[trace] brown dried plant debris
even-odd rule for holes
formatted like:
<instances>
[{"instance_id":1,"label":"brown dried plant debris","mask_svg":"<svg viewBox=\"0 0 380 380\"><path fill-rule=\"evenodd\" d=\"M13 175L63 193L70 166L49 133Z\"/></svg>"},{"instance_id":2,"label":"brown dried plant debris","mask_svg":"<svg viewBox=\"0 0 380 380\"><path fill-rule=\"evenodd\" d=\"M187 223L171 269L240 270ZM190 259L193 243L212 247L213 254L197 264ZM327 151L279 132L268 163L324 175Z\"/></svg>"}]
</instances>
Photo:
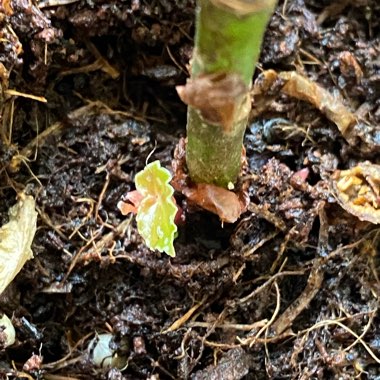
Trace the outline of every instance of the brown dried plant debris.
<instances>
[{"instance_id":1,"label":"brown dried plant debris","mask_svg":"<svg viewBox=\"0 0 380 380\"><path fill-rule=\"evenodd\" d=\"M230 132L234 121L238 117L241 111L244 100L247 97L248 89L238 74L215 73L217 74L204 74L188 80L185 86L177 86L176 88L179 96L183 102L199 111L206 122L215 125L220 125L225 132Z\"/></svg>"},{"instance_id":2,"label":"brown dried plant debris","mask_svg":"<svg viewBox=\"0 0 380 380\"><path fill-rule=\"evenodd\" d=\"M348 212L363 221L367 221L376 224L380 224L380 165L373 164L367 161L347 170L339 170L335 172L332 178L331 183L332 190L340 205Z\"/></svg>"},{"instance_id":3,"label":"brown dried plant debris","mask_svg":"<svg viewBox=\"0 0 380 380\"><path fill-rule=\"evenodd\" d=\"M4 12L6 14L4 15L11 16L13 13L13 9L10 0L3 0L3 1L0 5L0 12Z\"/></svg>"},{"instance_id":4,"label":"brown dried plant debris","mask_svg":"<svg viewBox=\"0 0 380 380\"><path fill-rule=\"evenodd\" d=\"M363 146L360 148L364 151L373 151L379 148L379 143L376 137L376 126L367 125L359 122L359 117L343 104L343 100L339 94L331 93L315 82L308 78L294 71L288 72L276 72L272 70L263 71L255 83L251 92L253 99L253 109L251 113L251 117L256 117L265 110L267 106L277 95L275 91L280 91L285 94L311 104L321 111L326 117L336 124L340 132L347 142L352 146L357 146L358 140L362 140ZM355 75L361 77L360 67L354 65Z\"/></svg>"}]
</instances>

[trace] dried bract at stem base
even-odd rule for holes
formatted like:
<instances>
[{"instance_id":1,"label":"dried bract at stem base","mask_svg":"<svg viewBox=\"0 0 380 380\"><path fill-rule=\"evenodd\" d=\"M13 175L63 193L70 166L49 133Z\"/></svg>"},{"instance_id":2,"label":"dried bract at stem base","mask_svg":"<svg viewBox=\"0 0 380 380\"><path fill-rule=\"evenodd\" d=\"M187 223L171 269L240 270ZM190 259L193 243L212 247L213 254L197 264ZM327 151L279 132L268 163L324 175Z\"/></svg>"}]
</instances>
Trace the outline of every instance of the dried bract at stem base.
<instances>
[{"instance_id":1,"label":"dried bract at stem base","mask_svg":"<svg viewBox=\"0 0 380 380\"><path fill-rule=\"evenodd\" d=\"M189 202L206 210L218 215L222 222L234 223L247 208L249 202L249 198L246 191L244 182L240 187L236 193L212 184L200 183L194 183L185 172L186 164L185 160L186 150L186 144L184 139L181 139L175 150L174 159L172 164L174 173L172 184L175 189L183 194L187 198Z\"/></svg>"}]
</instances>

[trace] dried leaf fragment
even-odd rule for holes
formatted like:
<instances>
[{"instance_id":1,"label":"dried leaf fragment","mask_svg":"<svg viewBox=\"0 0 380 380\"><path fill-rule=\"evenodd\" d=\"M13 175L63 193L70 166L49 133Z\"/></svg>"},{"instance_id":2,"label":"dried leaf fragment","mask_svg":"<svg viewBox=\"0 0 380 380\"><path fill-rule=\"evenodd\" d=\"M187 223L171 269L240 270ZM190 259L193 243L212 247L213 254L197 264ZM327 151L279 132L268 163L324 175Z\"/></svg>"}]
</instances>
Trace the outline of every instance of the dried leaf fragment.
<instances>
[{"instance_id":1,"label":"dried leaf fragment","mask_svg":"<svg viewBox=\"0 0 380 380\"><path fill-rule=\"evenodd\" d=\"M0 228L0 295L22 268L27 260L33 257L31 246L36 231L37 213L35 210L35 201L33 197L23 195L16 205L10 208L9 213L9 222Z\"/></svg>"},{"instance_id":2,"label":"dried leaf fragment","mask_svg":"<svg viewBox=\"0 0 380 380\"><path fill-rule=\"evenodd\" d=\"M3 0L2 4L0 4L0 9L3 8L5 15L10 16L12 16L14 12L13 11L12 5L10 0Z\"/></svg>"},{"instance_id":3,"label":"dried leaf fragment","mask_svg":"<svg viewBox=\"0 0 380 380\"><path fill-rule=\"evenodd\" d=\"M355 56L355 55L348 51L344 51L339 54L339 62L341 73L346 77L355 77L357 83L360 83L364 75L362 70Z\"/></svg>"},{"instance_id":4,"label":"dried leaf fragment","mask_svg":"<svg viewBox=\"0 0 380 380\"><path fill-rule=\"evenodd\" d=\"M335 172L331 183L333 192L341 206L348 212L354 215L363 221L367 221L376 224L380 224L380 165L373 164L369 162L364 162L350 169Z\"/></svg>"},{"instance_id":5,"label":"dried leaf fragment","mask_svg":"<svg viewBox=\"0 0 380 380\"><path fill-rule=\"evenodd\" d=\"M280 81L284 82L281 86L280 91L290 96L310 103L320 110L328 118L336 124L343 137L351 144L355 144L354 128L357 122L357 118L343 103L340 97L332 94L321 86L308 78L301 75L295 72L283 72L277 73L273 70L267 70L262 73L258 85L255 84L252 93L259 106L264 102L260 97L265 97L265 93L275 84Z\"/></svg>"},{"instance_id":6,"label":"dried leaf fragment","mask_svg":"<svg viewBox=\"0 0 380 380\"><path fill-rule=\"evenodd\" d=\"M307 78L295 72L282 72L278 74L280 78L286 80L286 83L282 89L283 92L298 99L310 102L336 124L343 136L347 139L351 129L356 123L356 116L348 110L343 104L340 98L331 94L321 86Z\"/></svg>"}]
</instances>

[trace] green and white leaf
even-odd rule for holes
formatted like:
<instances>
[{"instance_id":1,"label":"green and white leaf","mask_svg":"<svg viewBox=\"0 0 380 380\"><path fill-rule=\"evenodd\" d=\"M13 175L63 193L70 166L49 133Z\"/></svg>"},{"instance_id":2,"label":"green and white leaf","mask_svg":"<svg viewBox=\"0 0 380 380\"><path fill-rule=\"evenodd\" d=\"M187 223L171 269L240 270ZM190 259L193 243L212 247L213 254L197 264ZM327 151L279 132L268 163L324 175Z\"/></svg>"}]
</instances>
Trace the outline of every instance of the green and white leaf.
<instances>
[{"instance_id":1,"label":"green and white leaf","mask_svg":"<svg viewBox=\"0 0 380 380\"><path fill-rule=\"evenodd\" d=\"M174 190L170 184L171 179L171 175L169 171L161 166L159 161L154 161L146 166L143 170L136 175L135 180L136 188L144 197L139 206L137 214L137 225L139 233L144 239L148 247L153 250L156 249L161 252L164 252L173 257L175 256L175 252L173 242L177 231L177 227L174 221L177 211L177 207L172 197Z\"/></svg>"},{"instance_id":2,"label":"green and white leaf","mask_svg":"<svg viewBox=\"0 0 380 380\"><path fill-rule=\"evenodd\" d=\"M32 196L23 196L16 205L9 209L9 222L0 228L0 295L22 268L27 260L31 259L33 256L31 245L36 231L37 213L35 210L35 202Z\"/></svg>"}]
</instances>

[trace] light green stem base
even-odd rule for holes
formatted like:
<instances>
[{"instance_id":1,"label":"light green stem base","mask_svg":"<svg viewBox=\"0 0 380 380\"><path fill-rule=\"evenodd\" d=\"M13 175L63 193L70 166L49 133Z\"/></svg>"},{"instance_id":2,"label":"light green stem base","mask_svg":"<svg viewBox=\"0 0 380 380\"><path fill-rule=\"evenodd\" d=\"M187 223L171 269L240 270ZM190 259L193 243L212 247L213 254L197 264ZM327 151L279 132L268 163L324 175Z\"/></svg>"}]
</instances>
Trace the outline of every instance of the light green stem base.
<instances>
[{"instance_id":1,"label":"light green stem base","mask_svg":"<svg viewBox=\"0 0 380 380\"><path fill-rule=\"evenodd\" d=\"M243 139L248 117L248 112L246 112L246 116L234 125L231 133L225 133L221 127L208 124L203 121L201 116L198 111L191 107L188 108L188 125L187 129L188 137L186 152L187 166L192 180L199 183L208 183L227 188L230 184L234 184L239 174L241 165L241 156Z\"/></svg>"}]
</instances>

